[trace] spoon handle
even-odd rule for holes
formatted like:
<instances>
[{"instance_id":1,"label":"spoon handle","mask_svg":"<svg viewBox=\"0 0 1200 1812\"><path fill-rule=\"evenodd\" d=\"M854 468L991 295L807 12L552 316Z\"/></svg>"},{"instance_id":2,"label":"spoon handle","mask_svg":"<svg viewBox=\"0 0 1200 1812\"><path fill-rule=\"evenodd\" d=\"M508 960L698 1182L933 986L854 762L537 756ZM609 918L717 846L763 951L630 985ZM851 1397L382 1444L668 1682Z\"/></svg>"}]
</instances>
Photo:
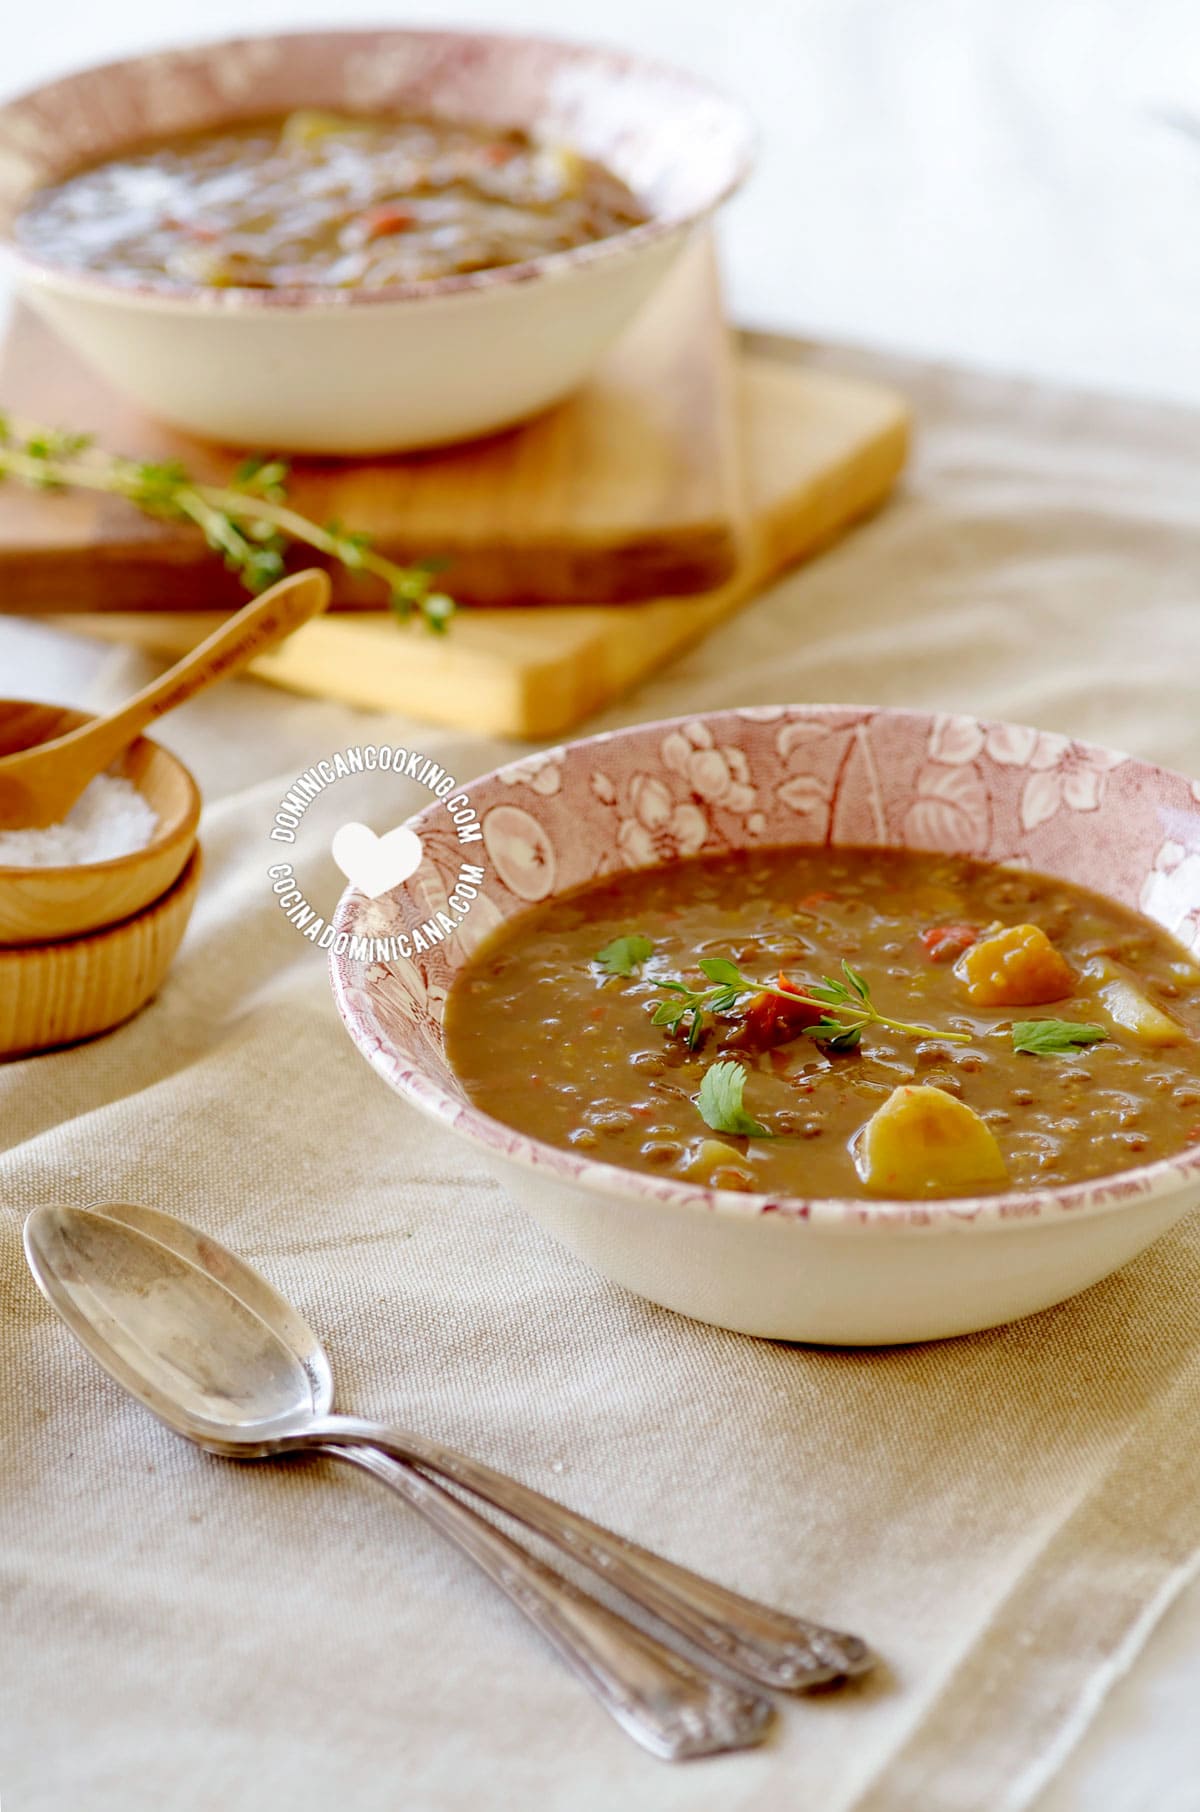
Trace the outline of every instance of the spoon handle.
<instances>
[{"instance_id":1,"label":"spoon handle","mask_svg":"<svg viewBox=\"0 0 1200 1812\"><path fill-rule=\"evenodd\" d=\"M215 682L232 676L326 607L330 596L330 580L322 570L313 568L285 577L246 604L193 649L126 702L120 709L64 735L57 746L84 777L79 786L101 771L151 723ZM36 749L25 752L34 757Z\"/></svg>"},{"instance_id":2,"label":"spoon handle","mask_svg":"<svg viewBox=\"0 0 1200 1812\"><path fill-rule=\"evenodd\" d=\"M462 1502L416 1470L371 1447L318 1443L316 1450L360 1467L394 1490L481 1567L555 1647L617 1722L646 1749L663 1759L677 1760L751 1747L762 1740L773 1714L769 1701L703 1673L533 1557Z\"/></svg>"},{"instance_id":3,"label":"spoon handle","mask_svg":"<svg viewBox=\"0 0 1200 1812\"><path fill-rule=\"evenodd\" d=\"M342 1416L329 1416L311 1430L332 1441L365 1441L463 1488L545 1538L704 1651L753 1680L777 1690L798 1691L837 1677L866 1672L875 1662L869 1647L859 1638L759 1604L630 1541L481 1462L417 1435Z\"/></svg>"}]
</instances>

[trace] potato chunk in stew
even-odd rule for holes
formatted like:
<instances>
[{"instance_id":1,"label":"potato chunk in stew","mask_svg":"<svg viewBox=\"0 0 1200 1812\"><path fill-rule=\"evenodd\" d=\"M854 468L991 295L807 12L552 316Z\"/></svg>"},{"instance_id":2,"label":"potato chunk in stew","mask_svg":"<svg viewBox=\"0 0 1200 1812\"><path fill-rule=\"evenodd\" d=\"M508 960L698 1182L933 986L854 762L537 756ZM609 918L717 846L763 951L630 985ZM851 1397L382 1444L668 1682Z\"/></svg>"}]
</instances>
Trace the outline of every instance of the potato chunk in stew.
<instances>
[{"instance_id":1,"label":"potato chunk in stew","mask_svg":"<svg viewBox=\"0 0 1200 1812\"><path fill-rule=\"evenodd\" d=\"M925 1085L898 1086L866 1124L855 1142L854 1155L859 1177L874 1193L909 1198L931 1195L961 1194L1007 1182L1008 1172L997 1141L990 1129L971 1108L938 1088Z\"/></svg>"},{"instance_id":2,"label":"potato chunk in stew","mask_svg":"<svg viewBox=\"0 0 1200 1812\"><path fill-rule=\"evenodd\" d=\"M1114 1027L1129 1032L1141 1045L1152 1048L1181 1044L1188 1035L1178 1023L1158 1007L1107 959L1101 958L1088 967L1099 979L1097 998Z\"/></svg>"}]
</instances>

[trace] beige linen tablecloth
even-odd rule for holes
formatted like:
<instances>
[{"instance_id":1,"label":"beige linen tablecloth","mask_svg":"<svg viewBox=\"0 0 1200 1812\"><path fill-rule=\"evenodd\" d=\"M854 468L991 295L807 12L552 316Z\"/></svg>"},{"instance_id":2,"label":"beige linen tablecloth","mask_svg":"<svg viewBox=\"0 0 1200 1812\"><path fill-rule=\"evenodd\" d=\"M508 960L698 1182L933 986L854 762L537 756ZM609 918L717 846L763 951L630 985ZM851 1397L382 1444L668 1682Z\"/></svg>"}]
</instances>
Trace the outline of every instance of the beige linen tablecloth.
<instances>
[{"instance_id":1,"label":"beige linen tablecloth","mask_svg":"<svg viewBox=\"0 0 1200 1812\"><path fill-rule=\"evenodd\" d=\"M1186 1223L1123 1273L1054 1312L956 1343L878 1352L817 1351L756 1342L685 1321L618 1290L551 1243L461 1149L404 1109L359 1059L336 1021L322 960L274 907L265 874L272 809L295 773L350 741L414 743L466 780L512 748L236 684L199 703L163 728L205 786L207 875L186 945L158 1002L107 1040L0 1069L0 1361L3 1379L0 1804L9 1812L210 1808L433 1812L770 1812L785 1806L835 1812L1136 1812L1200 1807L1200 1757L1191 1707L1200 1678L1200 1593L1187 1587L1200 1541L1200 1221ZM199 1455L153 1424L85 1361L34 1293L19 1254L20 1219L38 1201L143 1199L194 1218L258 1263L327 1337L344 1406L419 1426L748 1591L863 1631L887 1664L856 1688L794 1703L762 1752L671 1769L634 1749L504 1602L410 1513L371 1483L325 1463L240 1468ZM866 700L992 713L1107 742L1200 773L1200 425L1195 418L908 366L891 367L919 406L920 449L904 495L884 514L634 695L596 727L711 706L781 700ZM0 622L0 690L110 701L143 673L141 658L65 641L46 629ZM339 889L326 835L336 816L387 824L412 803L386 776L341 787L330 819L310 809L296 854L308 897L333 903Z\"/></svg>"}]
</instances>

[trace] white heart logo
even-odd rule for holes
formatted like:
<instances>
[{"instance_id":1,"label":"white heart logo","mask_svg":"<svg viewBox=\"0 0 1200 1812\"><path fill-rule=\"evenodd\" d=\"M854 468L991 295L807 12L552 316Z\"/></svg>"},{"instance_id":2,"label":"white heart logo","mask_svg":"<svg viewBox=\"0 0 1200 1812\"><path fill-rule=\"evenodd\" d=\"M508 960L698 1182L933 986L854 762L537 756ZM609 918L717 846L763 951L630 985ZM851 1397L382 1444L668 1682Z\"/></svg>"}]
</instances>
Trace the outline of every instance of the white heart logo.
<instances>
[{"instance_id":1,"label":"white heart logo","mask_svg":"<svg viewBox=\"0 0 1200 1812\"><path fill-rule=\"evenodd\" d=\"M400 826L380 837L366 824L351 822L339 827L332 840L332 855L337 865L353 886L372 900L398 886L415 873L422 859L422 847L419 837L407 826Z\"/></svg>"}]
</instances>

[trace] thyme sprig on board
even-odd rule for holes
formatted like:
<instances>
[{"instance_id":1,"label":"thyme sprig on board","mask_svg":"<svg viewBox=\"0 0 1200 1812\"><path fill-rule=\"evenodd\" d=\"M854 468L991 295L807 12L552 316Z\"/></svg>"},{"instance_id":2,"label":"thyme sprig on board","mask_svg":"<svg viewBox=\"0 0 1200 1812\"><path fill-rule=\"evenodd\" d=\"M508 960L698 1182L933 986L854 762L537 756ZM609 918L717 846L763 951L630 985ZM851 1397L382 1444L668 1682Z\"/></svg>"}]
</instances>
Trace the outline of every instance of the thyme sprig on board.
<instances>
[{"instance_id":1,"label":"thyme sprig on board","mask_svg":"<svg viewBox=\"0 0 1200 1812\"><path fill-rule=\"evenodd\" d=\"M386 589L389 606L401 621L418 620L434 633L444 633L456 608L452 599L433 585L437 566L421 563L403 567L375 550L368 536L335 522L321 526L288 502L289 463L279 458L248 458L223 486L196 481L179 461L140 461L102 451L88 435L23 423L0 415L0 479L9 477L39 489L86 489L121 497L146 514L160 519L191 522L252 594L263 590L283 574L286 551L292 543L304 544L347 569L377 578Z\"/></svg>"}]
</instances>

